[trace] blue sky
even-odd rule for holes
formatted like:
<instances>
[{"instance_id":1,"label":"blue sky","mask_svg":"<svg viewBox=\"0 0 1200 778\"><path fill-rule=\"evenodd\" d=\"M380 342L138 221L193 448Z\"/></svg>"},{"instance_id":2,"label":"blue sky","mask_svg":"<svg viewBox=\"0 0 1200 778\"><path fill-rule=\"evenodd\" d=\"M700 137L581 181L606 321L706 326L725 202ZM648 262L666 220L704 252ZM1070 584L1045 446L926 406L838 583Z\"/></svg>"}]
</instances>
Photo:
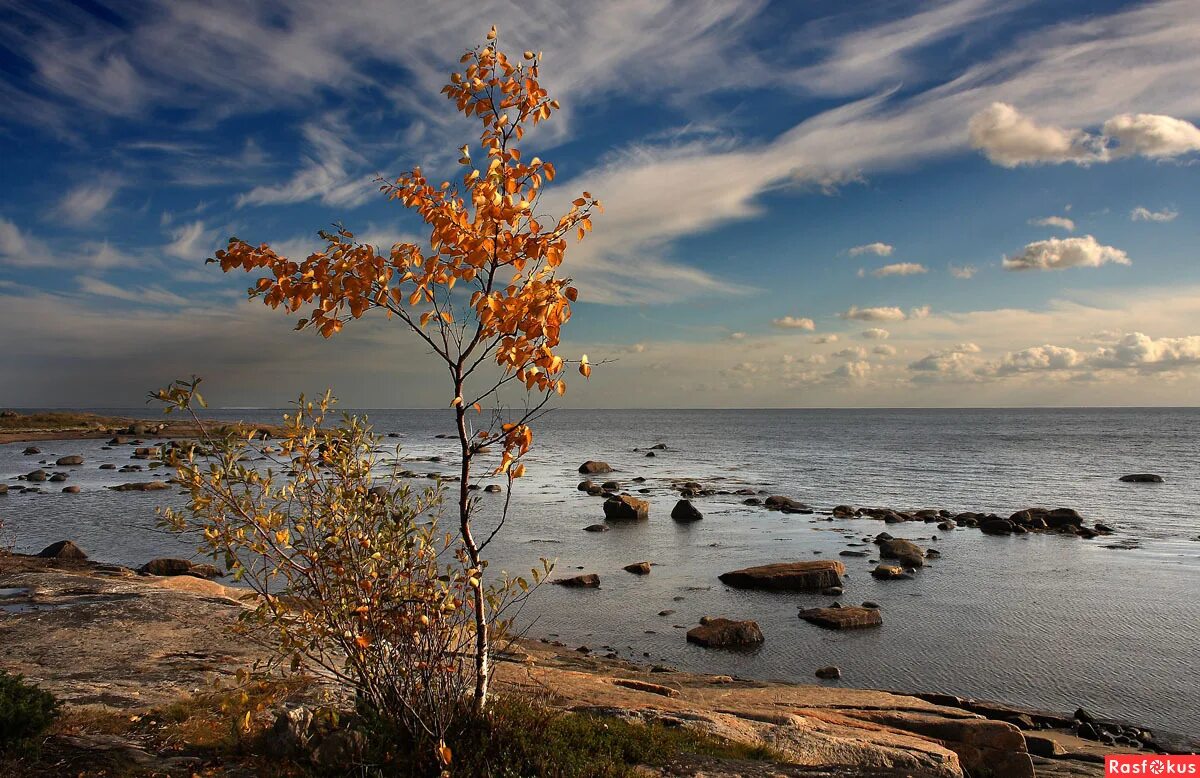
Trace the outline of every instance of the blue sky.
<instances>
[{"instance_id":1,"label":"blue sky","mask_svg":"<svg viewBox=\"0 0 1200 778\"><path fill-rule=\"evenodd\" d=\"M1194 0L1134 3L955 0L919 3L653 1L425 3L64 2L0 0L0 319L0 405L130 405L176 376L203 374L218 405L280 405L296 393L332 386L349 406L443 406L434 363L383 320L358 322L330 342L292 332L288 318L243 300L248 278L226 276L203 262L230 234L303 256L318 245L314 231L338 220L378 245L422 237L418 221L378 196L371 178L419 165L439 176L455 175L456 148L478 135L437 92L460 54L497 23L505 48L544 50L543 82L565 106L557 119L526 138L525 147L558 166L557 203L587 188L607 204L592 238L569 250L566 268L583 291L566 338L568 350L613 360L567 396L576 406L881 406L1194 404L1200 395L1200 186L1199 17Z\"/></svg>"}]
</instances>

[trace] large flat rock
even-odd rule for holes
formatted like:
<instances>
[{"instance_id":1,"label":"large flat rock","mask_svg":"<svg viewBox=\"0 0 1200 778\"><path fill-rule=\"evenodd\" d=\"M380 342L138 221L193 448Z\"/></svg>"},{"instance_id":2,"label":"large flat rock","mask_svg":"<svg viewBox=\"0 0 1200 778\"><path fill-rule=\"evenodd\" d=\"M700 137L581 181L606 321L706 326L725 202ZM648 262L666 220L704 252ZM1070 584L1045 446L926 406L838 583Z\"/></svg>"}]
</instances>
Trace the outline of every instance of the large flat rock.
<instances>
[{"instance_id":1,"label":"large flat rock","mask_svg":"<svg viewBox=\"0 0 1200 778\"><path fill-rule=\"evenodd\" d=\"M842 584L841 576L845 573L845 566L838 560L809 560L803 561L778 563L746 568L721 574L719 578L722 582L735 588L783 591L817 591Z\"/></svg>"}]
</instances>

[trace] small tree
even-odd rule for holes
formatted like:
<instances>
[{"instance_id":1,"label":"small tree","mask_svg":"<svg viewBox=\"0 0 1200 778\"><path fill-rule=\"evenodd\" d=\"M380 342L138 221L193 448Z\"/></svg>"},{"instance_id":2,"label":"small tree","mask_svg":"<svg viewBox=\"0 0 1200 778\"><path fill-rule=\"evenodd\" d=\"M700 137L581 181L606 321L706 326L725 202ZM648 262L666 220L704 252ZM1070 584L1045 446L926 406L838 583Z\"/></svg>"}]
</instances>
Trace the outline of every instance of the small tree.
<instances>
[{"instance_id":1,"label":"small tree","mask_svg":"<svg viewBox=\"0 0 1200 778\"><path fill-rule=\"evenodd\" d=\"M299 263L279 255L266 244L255 246L233 237L214 259L223 270L268 271L249 292L270 306L292 313L313 306L296 328L312 328L327 338L339 332L345 323L377 308L398 319L447 366L461 462L457 499L459 535L470 565L474 620L475 706L480 711L486 705L491 668L489 628L495 615L485 592L483 551L509 515L507 498L496 528L483 540L476 536L472 520L478 504L471 492L474 458L491 443L502 446L502 461L493 473L507 476L508 486L526 470L521 458L531 449L531 423L554 396L565 393L567 361L555 351L578 294L568 278L558 277L570 234L582 241L600 204L588 191L573 201L567 213L556 219L537 213L544 186L555 177L555 166L536 157L526 158L517 146L528 128L550 118L559 105L538 82L541 54L527 50L517 65L497 47L495 26L485 45L466 52L460 61L464 66L442 90L461 113L482 123L480 142L487 164L476 168L467 145L461 148L459 163L467 168L460 183L431 184L418 167L392 182L380 180L385 196L416 212L432 231L428 251L413 243L397 243L386 253L358 241L346 228L319 232L327 246ZM508 384L519 384L531 397L522 410L504 413L498 394ZM467 412L496 401L490 420L477 426ZM577 363L586 378L591 369L585 354ZM492 361L499 374L481 369Z\"/></svg>"}]
</instances>

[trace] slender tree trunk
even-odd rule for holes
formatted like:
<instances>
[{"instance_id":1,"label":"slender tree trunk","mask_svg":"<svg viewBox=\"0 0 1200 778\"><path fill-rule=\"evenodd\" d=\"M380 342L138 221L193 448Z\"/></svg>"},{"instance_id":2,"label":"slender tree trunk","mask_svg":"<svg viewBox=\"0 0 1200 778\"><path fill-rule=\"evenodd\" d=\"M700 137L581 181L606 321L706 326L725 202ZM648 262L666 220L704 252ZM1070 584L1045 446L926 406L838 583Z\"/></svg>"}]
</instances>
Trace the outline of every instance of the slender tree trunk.
<instances>
[{"instance_id":1,"label":"slender tree trunk","mask_svg":"<svg viewBox=\"0 0 1200 778\"><path fill-rule=\"evenodd\" d=\"M470 490L471 461L470 440L466 423L466 408L460 403L456 410L456 420L462 460L459 487L459 508L460 532L471 566L478 571L472 586L475 627L475 688L473 701L476 713L482 713L486 707L490 677L490 653L489 630L479 548L473 536L470 517ZM462 397L463 388L461 380L456 380L456 396Z\"/></svg>"}]
</instances>

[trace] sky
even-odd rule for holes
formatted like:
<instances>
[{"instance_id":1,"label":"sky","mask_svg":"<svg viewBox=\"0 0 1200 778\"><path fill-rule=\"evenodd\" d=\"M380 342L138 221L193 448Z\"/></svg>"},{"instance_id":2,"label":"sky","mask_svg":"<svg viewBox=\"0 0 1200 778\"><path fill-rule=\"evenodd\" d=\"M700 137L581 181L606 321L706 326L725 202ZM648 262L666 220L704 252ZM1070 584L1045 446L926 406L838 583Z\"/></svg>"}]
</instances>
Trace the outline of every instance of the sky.
<instances>
[{"instance_id":1,"label":"sky","mask_svg":"<svg viewBox=\"0 0 1200 778\"><path fill-rule=\"evenodd\" d=\"M1200 20L1196 0L961 0L863 3L678 0L417 2L413 0L137 2L0 0L0 407L128 407L178 376L202 375L214 406L273 407L329 387L350 407L445 407L444 374L416 341L381 316L367 316L328 341L293 329L294 319L245 298L250 279L203 262L232 235L300 259L321 245L315 231L341 222L367 242L428 241L418 219L381 196L372 180L420 166L433 177L453 178L461 144L477 142L478 129L438 93L461 55L497 24L503 49L543 51L542 81L564 109L525 138L523 148L558 167L545 203L561 205L586 189L606 204L591 236L569 248L564 268L581 290L561 351L601 361L588 381L574 380L561 404L570 407L881 407L1195 405L1200 401Z\"/></svg>"}]
</instances>

